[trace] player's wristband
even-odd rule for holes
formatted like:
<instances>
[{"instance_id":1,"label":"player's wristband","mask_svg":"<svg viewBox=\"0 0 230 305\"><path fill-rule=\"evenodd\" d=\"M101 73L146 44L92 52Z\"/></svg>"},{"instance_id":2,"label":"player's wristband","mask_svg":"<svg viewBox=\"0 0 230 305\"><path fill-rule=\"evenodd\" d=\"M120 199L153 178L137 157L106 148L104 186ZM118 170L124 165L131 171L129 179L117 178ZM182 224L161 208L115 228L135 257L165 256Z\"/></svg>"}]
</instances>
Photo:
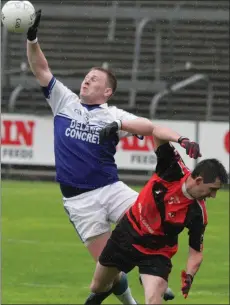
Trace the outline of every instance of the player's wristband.
<instances>
[{"instance_id":1,"label":"player's wristband","mask_svg":"<svg viewBox=\"0 0 230 305\"><path fill-rule=\"evenodd\" d=\"M178 143L181 144L183 140L186 140L184 139L188 140L190 140L186 137L181 136L178 140Z\"/></svg>"},{"instance_id":2,"label":"player's wristband","mask_svg":"<svg viewBox=\"0 0 230 305\"><path fill-rule=\"evenodd\" d=\"M37 36L35 39L31 41L32 40L27 39L27 42L31 44L34 44L38 42Z\"/></svg>"},{"instance_id":3,"label":"player's wristband","mask_svg":"<svg viewBox=\"0 0 230 305\"><path fill-rule=\"evenodd\" d=\"M118 126L118 130L121 130L122 124L121 120L115 120L115 122L116 122Z\"/></svg>"}]
</instances>

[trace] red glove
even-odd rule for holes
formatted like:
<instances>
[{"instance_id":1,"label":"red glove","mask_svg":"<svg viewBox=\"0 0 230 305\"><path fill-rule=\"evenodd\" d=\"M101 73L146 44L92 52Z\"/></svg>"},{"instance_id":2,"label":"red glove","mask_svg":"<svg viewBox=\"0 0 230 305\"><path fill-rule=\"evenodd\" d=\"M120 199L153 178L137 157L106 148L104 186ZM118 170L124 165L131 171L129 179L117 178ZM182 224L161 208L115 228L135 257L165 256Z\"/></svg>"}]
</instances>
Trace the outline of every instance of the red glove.
<instances>
[{"instance_id":1,"label":"red glove","mask_svg":"<svg viewBox=\"0 0 230 305\"><path fill-rule=\"evenodd\" d=\"M182 146L181 147L185 148L187 156L188 154L190 158L192 158L197 159L197 158L202 156L200 152L200 148L198 143L191 141L187 138L183 137L181 137L178 139L178 143Z\"/></svg>"},{"instance_id":2,"label":"red glove","mask_svg":"<svg viewBox=\"0 0 230 305\"><path fill-rule=\"evenodd\" d=\"M184 270L181 273L181 279L182 283L181 290L184 297L185 298L187 298L188 294L192 284L193 280L193 276L191 274L187 274Z\"/></svg>"}]
</instances>

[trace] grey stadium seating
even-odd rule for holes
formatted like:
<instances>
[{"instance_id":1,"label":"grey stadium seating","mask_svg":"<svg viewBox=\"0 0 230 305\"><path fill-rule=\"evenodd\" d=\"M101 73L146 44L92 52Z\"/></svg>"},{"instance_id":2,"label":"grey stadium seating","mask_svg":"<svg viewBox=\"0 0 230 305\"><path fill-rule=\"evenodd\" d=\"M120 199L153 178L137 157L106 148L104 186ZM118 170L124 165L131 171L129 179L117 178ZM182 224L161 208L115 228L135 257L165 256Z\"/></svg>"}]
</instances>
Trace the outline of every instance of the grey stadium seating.
<instances>
[{"instance_id":1,"label":"grey stadium seating","mask_svg":"<svg viewBox=\"0 0 230 305\"><path fill-rule=\"evenodd\" d=\"M149 117L149 110L150 102L157 90L148 89L138 90L136 98L136 106L131 110L128 106L130 89L121 87L122 82L131 78L135 40L136 18L116 18L115 35L113 40L108 39L110 20L106 15L99 18L84 16L73 18L62 16L49 16L49 10L43 16L39 33L39 41L52 69L57 77L61 78L64 82L71 83L71 89L78 92L79 82L74 83L75 79L80 79L93 66L100 66L106 61L115 72L118 78L118 90L110 103L147 117ZM178 19L170 29L170 18L151 21L144 28L142 37L138 81L154 81L154 71L156 64L157 47L155 38L157 33L161 33L161 67L160 80L172 84L196 73L207 74L212 85L214 94L213 101L212 120L225 121L229 119L229 20L206 20L205 15L203 20L188 19ZM162 119L204 120L206 113L207 85L201 81L163 99L157 107L156 117ZM31 88L31 73L28 72L29 84L21 93L16 103L15 112L22 112L44 114L51 114L38 87ZM19 34L9 34L8 39L7 59L4 66L8 70L18 69L21 62L26 60L25 53L25 40ZM224 11L229 9L229 1L186 1L182 8L199 10L206 9L214 12L217 10ZM2 98L2 111L8 111L8 101L10 94L19 80L18 73L3 79ZM133 1L134 7L150 10L156 8L168 10L173 9L178 1ZM108 6L108 1L75 1L74 6L92 5L97 7ZM183 66L187 61L192 63L191 70L182 69L176 72L168 72ZM125 8L130 6L130 1L117 1L119 6ZM73 1L64 0L65 6L73 7ZM56 5L62 5L60 0Z\"/></svg>"}]
</instances>

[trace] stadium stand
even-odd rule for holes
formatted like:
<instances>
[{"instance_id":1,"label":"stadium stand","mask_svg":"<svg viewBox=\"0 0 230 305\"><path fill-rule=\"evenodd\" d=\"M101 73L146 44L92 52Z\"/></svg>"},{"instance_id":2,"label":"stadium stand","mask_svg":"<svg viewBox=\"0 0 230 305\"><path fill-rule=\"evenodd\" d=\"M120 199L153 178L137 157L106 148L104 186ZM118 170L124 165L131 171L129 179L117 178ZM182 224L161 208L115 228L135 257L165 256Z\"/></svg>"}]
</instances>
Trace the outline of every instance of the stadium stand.
<instances>
[{"instance_id":1,"label":"stadium stand","mask_svg":"<svg viewBox=\"0 0 230 305\"><path fill-rule=\"evenodd\" d=\"M210 120L225 121L229 119L229 20L212 20L211 16L206 16L202 19L172 18L175 7L179 2L183 2L183 7L177 9L216 11L222 12L229 9L229 1L135 1L133 9L138 8L147 10L157 8L169 10L168 19L149 21L144 28L141 39L136 102L136 106L130 109L129 105L131 76L133 64L136 26L138 21L135 14L131 17L121 17L117 14L115 21L115 32L111 33L111 19L105 16L95 18L85 15L72 19L64 15L50 17L51 12L47 10L43 17L39 34L41 45L55 75L60 78L72 89L77 92L82 77L89 68L107 63L117 74L119 81L119 88L111 103L144 116L150 117L149 107L152 98L157 92L158 87L153 85L157 75L161 85L174 83L182 80L196 73L206 74L213 90L213 105ZM162 119L205 120L207 109L207 83L199 82L161 100L156 111L156 117ZM35 82L30 73L27 74L25 89L19 95L14 111L25 113L50 114L50 110L46 104L39 88L35 86ZM7 56L5 60L5 68L9 71L17 71L22 61L26 61L25 54L25 39L16 34L9 34L8 39ZM2 111L8 111L8 103L11 92L20 81L19 71L3 78L2 99ZM103 1L75 1L74 6L81 6L108 7L113 2ZM130 7L130 1L116 1L119 7L125 8ZM66 0L62 3L71 8L74 2ZM156 71L156 67L160 68L160 71Z\"/></svg>"},{"instance_id":2,"label":"stadium stand","mask_svg":"<svg viewBox=\"0 0 230 305\"><path fill-rule=\"evenodd\" d=\"M227 9L229 8L229 4L227 0L217 0L219 1L213 0L208 1L198 0L181 1L175 0L156 0L152 1L146 0L133 0L131 5L130 0L117 0L118 5L122 7L131 7L129 6L135 7L133 6L141 7L154 8L159 7L168 9L173 8L177 5L181 3L183 3L183 7L186 8L190 8L207 9L211 8L212 9ZM93 0L93 4L92 5L92 0L84 0L80 1L76 1L75 5L78 6L88 5L95 6L109 6L111 5L111 1L101 0ZM63 3L72 5L74 1L70 0L66 0L64 1L59 1L59 3ZM34 2L39 2L39 0L37 1L35 0Z\"/></svg>"}]
</instances>

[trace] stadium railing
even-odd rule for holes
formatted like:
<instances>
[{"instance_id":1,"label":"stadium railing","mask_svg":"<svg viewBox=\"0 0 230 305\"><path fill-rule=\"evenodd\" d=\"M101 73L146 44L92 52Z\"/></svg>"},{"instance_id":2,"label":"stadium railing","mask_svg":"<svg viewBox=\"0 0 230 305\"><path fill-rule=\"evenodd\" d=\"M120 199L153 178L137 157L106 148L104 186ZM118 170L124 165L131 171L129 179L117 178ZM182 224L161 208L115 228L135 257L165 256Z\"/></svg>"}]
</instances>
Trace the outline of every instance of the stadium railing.
<instances>
[{"instance_id":1,"label":"stadium railing","mask_svg":"<svg viewBox=\"0 0 230 305\"><path fill-rule=\"evenodd\" d=\"M156 117L156 110L158 105L162 98L163 98L168 95L172 94L197 82L204 81L207 85L207 96L206 101L207 99L206 116L206 121L210 121L212 118L212 113L213 93L213 88L208 76L204 74L195 74L181 81L176 83L169 86L165 89L157 93L152 99L150 105L150 111L149 109L150 114L150 118L153 119Z\"/></svg>"}]
</instances>

